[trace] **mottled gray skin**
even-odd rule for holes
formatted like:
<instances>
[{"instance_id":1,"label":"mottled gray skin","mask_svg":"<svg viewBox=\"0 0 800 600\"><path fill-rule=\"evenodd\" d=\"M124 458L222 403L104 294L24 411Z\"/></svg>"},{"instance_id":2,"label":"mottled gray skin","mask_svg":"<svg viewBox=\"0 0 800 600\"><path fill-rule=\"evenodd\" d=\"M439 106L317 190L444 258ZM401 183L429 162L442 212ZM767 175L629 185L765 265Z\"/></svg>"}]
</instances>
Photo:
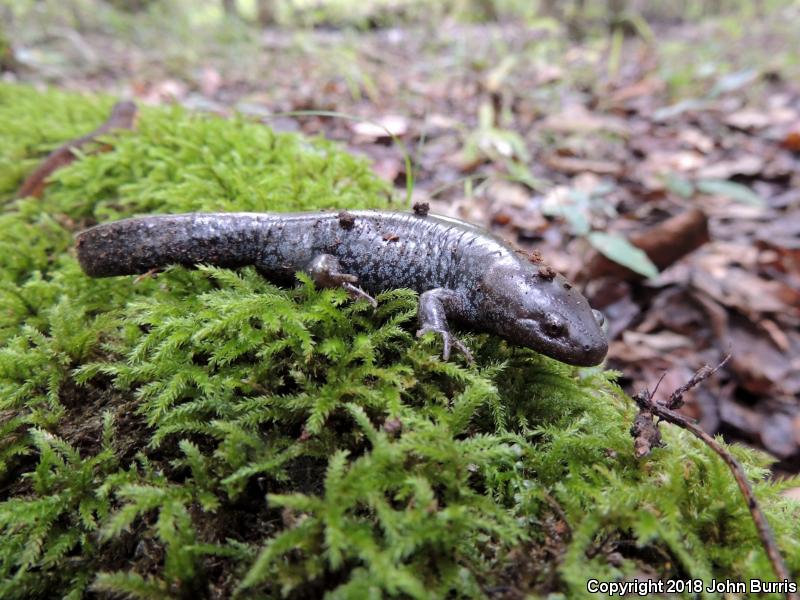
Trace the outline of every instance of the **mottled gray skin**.
<instances>
[{"instance_id":1,"label":"mottled gray skin","mask_svg":"<svg viewBox=\"0 0 800 600\"><path fill-rule=\"evenodd\" d=\"M409 288L420 292L420 334L431 331L443 337L445 359L453 345L470 358L469 350L449 333L448 320L457 321L475 330L496 333L506 339L572 365L588 366L599 364L606 355L608 343L602 325L602 314L591 309L586 299L561 276L478 227L447 217L398 212L356 211L345 213L200 213L133 218L96 226L77 235L78 258L86 274L97 277L138 274L176 264L190 267L200 263L226 267L255 266L266 278L288 280L299 270L310 273L319 286L342 286L363 297L388 289Z\"/></svg>"}]
</instances>

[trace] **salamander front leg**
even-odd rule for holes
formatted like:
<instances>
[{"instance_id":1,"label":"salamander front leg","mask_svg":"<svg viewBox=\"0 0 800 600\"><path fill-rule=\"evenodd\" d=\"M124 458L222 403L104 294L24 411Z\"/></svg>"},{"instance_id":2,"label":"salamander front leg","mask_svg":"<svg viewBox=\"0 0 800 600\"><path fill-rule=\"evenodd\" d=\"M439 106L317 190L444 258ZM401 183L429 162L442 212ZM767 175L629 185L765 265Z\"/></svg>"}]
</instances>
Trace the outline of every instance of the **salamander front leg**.
<instances>
[{"instance_id":1,"label":"salamander front leg","mask_svg":"<svg viewBox=\"0 0 800 600\"><path fill-rule=\"evenodd\" d=\"M451 348L455 348L463 354L469 364L474 362L471 352L465 344L451 334L447 322L447 315L453 316L457 315L462 302L461 298L456 292L443 288L438 288L424 292L420 296L418 315L420 327L416 334L418 338L430 331L441 336L443 341L443 351L442 356L445 361L449 360Z\"/></svg>"},{"instance_id":2,"label":"salamander front leg","mask_svg":"<svg viewBox=\"0 0 800 600\"><path fill-rule=\"evenodd\" d=\"M343 273L339 261L335 256L328 254L322 254L315 257L305 268L305 272L309 274L316 285L322 288L333 288L340 287L348 291L351 297L358 298L362 298L368 301L374 308L377 307L377 301L356 285L358 282L358 277L351 274Z\"/></svg>"}]
</instances>

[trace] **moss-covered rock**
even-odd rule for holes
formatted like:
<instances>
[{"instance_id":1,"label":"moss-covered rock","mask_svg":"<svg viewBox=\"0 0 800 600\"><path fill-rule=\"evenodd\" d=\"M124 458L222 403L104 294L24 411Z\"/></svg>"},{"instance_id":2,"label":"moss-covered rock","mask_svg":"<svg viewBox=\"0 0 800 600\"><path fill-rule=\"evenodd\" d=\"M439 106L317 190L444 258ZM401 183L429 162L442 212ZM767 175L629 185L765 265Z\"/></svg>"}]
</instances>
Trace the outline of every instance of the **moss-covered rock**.
<instances>
[{"instance_id":1,"label":"moss-covered rock","mask_svg":"<svg viewBox=\"0 0 800 600\"><path fill-rule=\"evenodd\" d=\"M8 199L0 219L0 549L0 598L69 597L120 592L137 598L240 597L479 597L559 592L571 597L586 596L586 578L606 580L638 576L744 580L772 573L737 488L723 463L683 431L666 431L668 446L644 461L634 460L628 431L635 408L602 369L575 369L489 336L466 336L477 357L476 366L441 362L431 341L413 338L417 295L404 289L382 294L377 311L334 290L317 290L302 276L296 289L275 287L250 269L172 269L150 278L89 279L81 273L72 250L72 234L90 224L136 214L198 210L289 210L388 206L388 192L363 163L326 142L276 134L260 124L191 115L177 109L144 109L137 131L112 135L110 152L89 154L55 174L43 198L11 200L20 181L50 149L101 124L111 101L0 85L0 198ZM766 482L765 458L742 448L733 449L747 466L793 570L800 568L798 506L779 496L780 487Z\"/></svg>"}]
</instances>

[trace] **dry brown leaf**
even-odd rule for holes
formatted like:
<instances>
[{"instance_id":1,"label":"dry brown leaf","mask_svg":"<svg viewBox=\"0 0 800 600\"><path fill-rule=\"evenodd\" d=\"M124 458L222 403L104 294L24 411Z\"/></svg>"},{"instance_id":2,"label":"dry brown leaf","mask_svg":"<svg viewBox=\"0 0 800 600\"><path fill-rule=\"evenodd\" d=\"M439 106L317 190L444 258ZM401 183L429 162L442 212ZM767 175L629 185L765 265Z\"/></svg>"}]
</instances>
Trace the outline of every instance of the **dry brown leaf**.
<instances>
[{"instance_id":1,"label":"dry brown leaf","mask_svg":"<svg viewBox=\"0 0 800 600\"><path fill-rule=\"evenodd\" d=\"M747 222L762 220L768 209L764 206L760 206L742 203L725 196L711 195L701 195L695 201L709 217L714 217L728 221L738 220L743 228L748 229L752 228L752 224Z\"/></svg>"},{"instance_id":2,"label":"dry brown leaf","mask_svg":"<svg viewBox=\"0 0 800 600\"><path fill-rule=\"evenodd\" d=\"M552 132L559 133L585 134L603 131L626 137L630 134L630 128L623 119L607 114L589 112L584 106L577 104L567 105L560 113L550 115L540 122L539 127Z\"/></svg>"},{"instance_id":3,"label":"dry brown leaf","mask_svg":"<svg viewBox=\"0 0 800 600\"><path fill-rule=\"evenodd\" d=\"M763 112L751 109L744 109L729 114L724 118L724 122L728 125L735 128L745 130L753 130L762 129L772 124L771 116Z\"/></svg>"},{"instance_id":4,"label":"dry brown leaf","mask_svg":"<svg viewBox=\"0 0 800 600\"><path fill-rule=\"evenodd\" d=\"M759 327L766 331L775 345L784 352L788 352L791 348L791 344L787 335L779 326L776 322L768 319L763 319L758 322Z\"/></svg>"},{"instance_id":5,"label":"dry brown leaf","mask_svg":"<svg viewBox=\"0 0 800 600\"><path fill-rule=\"evenodd\" d=\"M778 220L759 228L755 234L760 246L770 248L775 254L775 258L772 262L782 271L793 274L795 283L793 288L800 289L800 211L795 211L785 214L783 219ZM766 255L763 262L768 263Z\"/></svg>"},{"instance_id":6,"label":"dry brown leaf","mask_svg":"<svg viewBox=\"0 0 800 600\"><path fill-rule=\"evenodd\" d=\"M644 252L659 270L666 269L687 254L695 250L709 241L708 222L706 215L700 210L695 208L680 213L662 221L654 226L643 229L628 236L630 243ZM597 251L592 251L585 261L583 276L587 279L610 275L627 280L639 280L642 276L608 259Z\"/></svg>"},{"instance_id":7,"label":"dry brown leaf","mask_svg":"<svg viewBox=\"0 0 800 600\"><path fill-rule=\"evenodd\" d=\"M781 385L792 369L789 358L772 344L768 337L757 331L755 327L742 318L731 319L725 342L729 343L732 356L730 368L737 376L741 385L750 393L758 395L787 396L787 390Z\"/></svg>"},{"instance_id":8,"label":"dry brown leaf","mask_svg":"<svg viewBox=\"0 0 800 600\"><path fill-rule=\"evenodd\" d=\"M657 352L646 346L631 345L622 340L614 340L609 343L608 360L627 365L632 365L644 361L649 361L662 358Z\"/></svg>"},{"instance_id":9,"label":"dry brown leaf","mask_svg":"<svg viewBox=\"0 0 800 600\"><path fill-rule=\"evenodd\" d=\"M493 180L488 185L485 192L487 197L497 209L503 206L511 206L517 208L524 208L530 204L531 196L530 192L523 186L516 183L503 180Z\"/></svg>"},{"instance_id":10,"label":"dry brown leaf","mask_svg":"<svg viewBox=\"0 0 800 600\"><path fill-rule=\"evenodd\" d=\"M745 314L768 312L780 313L788 309L787 304L781 299L781 295L786 293L781 282L766 280L737 267L730 267L724 274L717 276L710 272L697 269L692 276L692 285L726 306L737 308Z\"/></svg>"},{"instance_id":11,"label":"dry brown leaf","mask_svg":"<svg viewBox=\"0 0 800 600\"><path fill-rule=\"evenodd\" d=\"M751 271L757 268L760 253L758 249L747 243L742 243L716 240L706 245L702 254L698 254L695 265L711 273L716 277L724 277L733 263Z\"/></svg>"},{"instance_id":12,"label":"dry brown leaf","mask_svg":"<svg viewBox=\"0 0 800 600\"><path fill-rule=\"evenodd\" d=\"M652 167L654 172L659 173L682 172L692 171L700 168L706 165L707 159L701 154L695 151L665 151L661 152L655 152L647 157L645 164Z\"/></svg>"},{"instance_id":13,"label":"dry brown leaf","mask_svg":"<svg viewBox=\"0 0 800 600\"><path fill-rule=\"evenodd\" d=\"M662 331L658 333L643 333L635 331L624 331L622 337L623 341L631 345L642 345L647 347L658 353L664 353L673 351L682 348L690 348L694 346L693 341L686 336L669 331Z\"/></svg>"},{"instance_id":14,"label":"dry brown leaf","mask_svg":"<svg viewBox=\"0 0 800 600\"><path fill-rule=\"evenodd\" d=\"M544 164L557 171L568 174L575 175L588 172L600 175L608 175L618 177L622 176L624 172L624 168L621 164L610 161L561 156L552 154L543 158Z\"/></svg>"},{"instance_id":15,"label":"dry brown leaf","mask_svg":"<svg viewBox=\"0 0 800 600\"><path fill-rule=\"evenodd\" d=\"M448 130L455 129L459 126L460 122L458 119L439 113L434 113L427 116L425 120L425 129L428 134L430 134L432 130Z\"/></svg>"},{"instance_id":16,"label":"dry brown leaf","mask_svg":"<svg viewBox=\"0 0 800 600\"><path fill-rule=\"evenodd\" d=\"M623 104L631 99L643 96L649 96L657 94L664 90L666 86L664 80L656 77L648 77L633 84L621 88L617 90L611 95L610 100L611 104Z\"/></svg>"},{"instance_id":17,"label":"dry brown leaf","mask_svg":"<svg viewBox=\"0 0 800 600\"><path fill-rule=\"evenodd\" d=\"M772 107L769 112L771 124L776 125L796 122L800 116L797 110L793 108L784 106L779 106L775 107Z\"/></svg>"},{"instance_id":18,"label":"dry brown leaf","mask_svg":"<svg viewBox=\"0 0 800 600\"><path fill-rule=\"evenodd\" d=\"M765 162L763 157L751 154L746 154L730 160L715 162L697 170L696 174L699 178L708 179L721 179L726 180L735 175L753 176L758 174L763 170Z\"/></svg>"},{"instance_id":19,"label":"dry brown leaf","mask_svg":"<svg viewBox=\"0 0 800 600\"><path fill-rule=\"evenodd\" d=\"M788 129L781 143L781 146L794 152L800 152L800 122L797 122Z\"/></svg>"},{"instance_id":20,"label":"dry brown leaf","mask_svg":"<svg viewBox=\"0 0 800 600\"><path fill-rule=\"evenodd\" d=\"M381 139L385 139L406 134L409 128L408 120L402 115L391 115L386 115L367 121L361 121L352 123L351 128L354 133L362 138L366 141L373 141Z\"/></svg>"},{"instance_id":21,"label":"dry brown leaf","mask_svg":"<svg viewBox=\"0 0 800 600\"><path fill-rule=\"evenodd\" d=\"M720 420L729 426L756 438L762 426L763 416L759 413L751 409L731 400L720 401L719 411Z\"/></svg>"},{"instance_id":22,"label":"dry brown leaf","mask_svg":"<svg viewBox=\"0 0 800 600\"><path fill-rule=\"evenodd\" d=\"M682 129L678 135L679 140L686 145L705 154L711 153L715 146L715 141L698 129L694 128L688 128L686 129Z\"/></svg>"},{"instance_id":23,"label":"dry brown leaf","mask_svg":"<svg viewBox=\"0 0 800 600\"><path fill-rule=\"evenodd\" d=\"M372 170L380 177L386 181L390 182L394 182L400 173L404 171L404 165L401 159L397 157L384 157L374 161L372 165Z\"/></svg>"},{"instance_id":24,"label":"dry brown leaf","mask_svg":"<svg viewBox=\"0 0 800 600\"><path fill-rule=\"evenodd\" d=\"M765 416L762 423L761 434L761 442L768 451L780 458L785 459L794 455L798 449L798 443L796 439L795 428L795 421L789 414L783 413L773 413Z\"/></svg>"}]
</instances>

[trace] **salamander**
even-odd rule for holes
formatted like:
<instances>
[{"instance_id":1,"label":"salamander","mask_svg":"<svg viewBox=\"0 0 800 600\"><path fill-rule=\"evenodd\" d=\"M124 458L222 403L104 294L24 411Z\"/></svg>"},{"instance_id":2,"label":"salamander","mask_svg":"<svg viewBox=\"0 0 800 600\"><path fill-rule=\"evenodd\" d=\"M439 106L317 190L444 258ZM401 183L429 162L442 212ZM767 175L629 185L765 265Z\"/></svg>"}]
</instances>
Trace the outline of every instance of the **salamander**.
<instances>
[{"instance_id":1,"label":"salamander","mask_svg":"<svg viewBox=\"0 0 800 600\"><path fill-rule=\"evenodd\" d=\"M443 359L448 360L453 347L472 360L468 347L449 332L451 320L474 330L489 332L573 366L593 366L603 361L608 348L601 312L592 309L581 293L537 257L525 255L502 240L477 226L449 217L429 215L423 210L414 213L379 211L280 213L195 213L138 217L97 225L76 235L77 256L85 274L95 277L141 274L175 264L191 267L200 263L233 268L251 265L271 281L289 281L299 271L307 272L319 287L343 287L353 295L374 303L372 295L388 289L408 288L419 292L419 336L431 331L443 338Z\"/></svg>"}]
</instances>

